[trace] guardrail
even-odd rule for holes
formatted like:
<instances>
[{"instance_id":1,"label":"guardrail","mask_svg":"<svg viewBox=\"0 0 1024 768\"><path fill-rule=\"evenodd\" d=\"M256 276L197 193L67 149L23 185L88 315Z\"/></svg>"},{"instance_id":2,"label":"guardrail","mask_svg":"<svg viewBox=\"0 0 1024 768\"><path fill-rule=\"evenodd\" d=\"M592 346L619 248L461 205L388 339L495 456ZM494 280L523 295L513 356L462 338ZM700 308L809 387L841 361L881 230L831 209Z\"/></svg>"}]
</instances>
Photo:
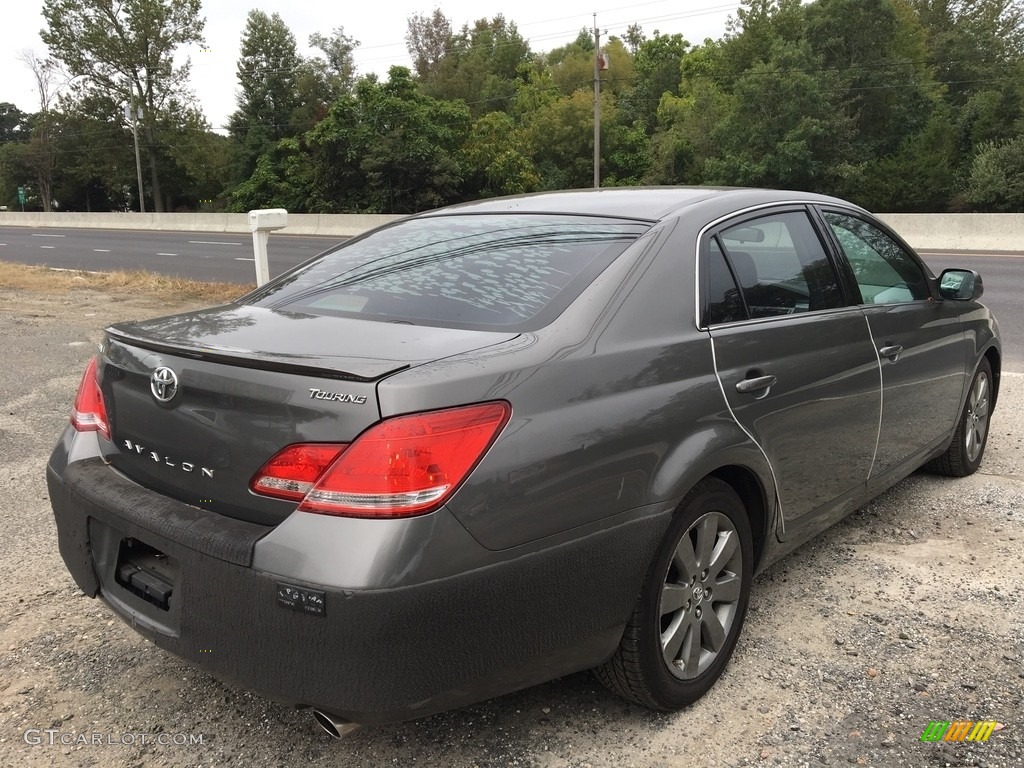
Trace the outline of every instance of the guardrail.
<instances>
[{"instance_id":1,"label":"guardrail","mask_svg":"<svg viewBox=\"0 0 1024 768\"><path fill-rule=\"evenodd\" d=\"M878 215L916 249L967 250L997 252L1024 252L1024 214L973 214L880 214ZM210 213L38 213L0 212L0 226L50 227L174 231L249 234L247 214ZM298 235L353 236L402 217L397 215L375 214L289 214L288 226L279 233Z\"/></svg>"}]
</instances>

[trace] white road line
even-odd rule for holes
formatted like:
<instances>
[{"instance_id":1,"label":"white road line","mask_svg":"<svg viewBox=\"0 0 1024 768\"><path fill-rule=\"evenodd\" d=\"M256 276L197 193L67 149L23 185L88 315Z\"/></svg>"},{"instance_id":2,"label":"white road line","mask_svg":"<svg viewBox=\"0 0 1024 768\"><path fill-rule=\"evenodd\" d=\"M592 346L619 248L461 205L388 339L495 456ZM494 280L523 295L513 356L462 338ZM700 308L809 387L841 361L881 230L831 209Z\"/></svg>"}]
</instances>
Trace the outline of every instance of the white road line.
<instances>
[{"instance_id":1,"label":"white road line","mask_svg":"<svg viewBox=\"0 0 1024 768\"><path fill-rule=\"evenodd\" d=\"M252 257L236 257L235 260L243 261L247 261L254 262L256 258Z\"/></svg>"},{"instance_id":2,"label":"white road line","mask_svg":"<svg viewBox=\"0 0 1024 768\"><path fill-rule=\"evenodd\" d=\"M32 234L33 237L61 238L63 238L67 235L59 234Z\"/></svg>"},{"instance_id":3,"label":"white road line","mask_svg":"<svg viewBox=\"0 0 1024 768\"><path fill-rule=\"evenodd\" d=\"M175 253L165 253L159 252L155 255L160 256L176 256L179 254Z\"/></svg>"},{"instance_id":4,"label":"white road line","mask_svg":"<svg viewBox=\"0 0 1024 768\"><path fill-rule=\"evenodd\" d=\"M189 243L194 244L226 245L227 246L240 246L244 244L237 242L214 241L188 241Z\"/></svg>"},{"instance_id":5,"label":"white road line","mask_svg":"<svg viewBox=\"0 0 1024 768\"><path fill-rule=\"evenodd\" d=\"M43 246L40 246L41 249L55 249L55 246L41 245Z\"/></svg>"},{"instance_id":6,"label":"white road line","mask_svg":"<svg viewBox=\"0 0 1024 768\"><path fill-rule=\"evenodd\" d=\"M111 251L108 249L93 249L93 252L105 253L109 253Z\"/></svg>"}]
</instances>

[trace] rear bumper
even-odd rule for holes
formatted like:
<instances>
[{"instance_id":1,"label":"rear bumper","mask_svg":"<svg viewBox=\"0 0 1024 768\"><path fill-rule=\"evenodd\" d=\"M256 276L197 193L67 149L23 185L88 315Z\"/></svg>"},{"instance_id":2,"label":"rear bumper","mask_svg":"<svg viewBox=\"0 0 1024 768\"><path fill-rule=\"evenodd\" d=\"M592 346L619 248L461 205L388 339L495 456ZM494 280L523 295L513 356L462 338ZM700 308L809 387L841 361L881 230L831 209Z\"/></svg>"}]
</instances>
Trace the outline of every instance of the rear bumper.
<instances>
[{"instance_id":1,"label":"rear bumper","mask_svg":"<svg viewBox=\"0 0 1024 768\"><path fill-rule=\"evenodd\" d=\"M254 565L253 552L275 537L275 529L227 519L167 498L138 485L94 457L64 464L65 452L58 448L46 471L62 555L74 579L88 596L101 596L122 618L163 648L207 670L275 699L299 706L313 706L354 722L377 723L405 720L474 702L596 665L613 653L670 513L649 509L593 532L520 554L491 552L479 547L477 567L468 567L471 557L453 558L453 573L438 574L435 559L424 553L420 561L433 564L418 582L416 562L383 563L394 551L407 558L408 551L387 549L376 553L376 574L402 573L401 586L347 588L302 579L289 572L267 572ZM173 592L167 608L159 608L121 586L115 577L119 546L127 537L143 542L174 561ZM311 589L324 594L323 614L291 610L278 603L281 585Z\"/></svg>"}]
</instances>

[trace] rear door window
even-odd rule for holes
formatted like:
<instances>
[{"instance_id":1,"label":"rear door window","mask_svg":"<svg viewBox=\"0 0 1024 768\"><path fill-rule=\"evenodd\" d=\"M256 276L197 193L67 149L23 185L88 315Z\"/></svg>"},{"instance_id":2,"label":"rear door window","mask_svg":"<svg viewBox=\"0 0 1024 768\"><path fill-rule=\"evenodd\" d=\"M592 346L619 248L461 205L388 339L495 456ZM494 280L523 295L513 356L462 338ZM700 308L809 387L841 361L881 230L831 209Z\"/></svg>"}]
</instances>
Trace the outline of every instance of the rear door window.
<instances>
[{"instance_id":1,"label":"rear door window","mask_svg":"<svg viewBox=\"0 0 1024 768\"><path fill-rule=\"evenodd\" d=\"M708 298L708 321L727 322L741 312L743 305L751 319L788 315L841 307L844 301L835 270L806 212L790 211L769 214L722 230L717 237L742 296L742 304L729 299L727 281L725 291ZM718 256L713 253L712 262Z\"/></svg>"},{"instance_id":2,"label":"rear door window","mask_svg":"<svg viewBox=\"0 0 1024 768\"><path fill-rule=\"evenodd\" d=\"M358 317L366 319L488 330L532 330L548 323L569 305L596 276L652 225L646 222L565 215L505 215L432 216L406 221L347 244L283 276L246 300L259 306L304 313Z\"/></svg>"}]
</instances>

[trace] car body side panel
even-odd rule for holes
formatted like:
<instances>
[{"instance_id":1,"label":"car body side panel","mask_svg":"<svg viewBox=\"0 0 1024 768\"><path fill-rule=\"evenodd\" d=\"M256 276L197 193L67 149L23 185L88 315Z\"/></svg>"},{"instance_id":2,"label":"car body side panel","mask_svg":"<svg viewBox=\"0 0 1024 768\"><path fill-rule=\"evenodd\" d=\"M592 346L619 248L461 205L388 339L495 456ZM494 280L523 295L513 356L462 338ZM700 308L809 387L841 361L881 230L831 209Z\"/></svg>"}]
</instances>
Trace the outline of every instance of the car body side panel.
<instances>
[{"instance_id":1,"label":"car body side panel","mask_svg":"<svg viewBox=\"0 0 1024 768\"><path fill-rule=\"evenodd\" d=\"M958 307L964 334L969 376L973 375L982 356L993 351L997 358L1001 359L1002 350L999 336L998 323L989 309L978 302L958 302ZM994 366L993 371L993 407L998 398L1001 366ZM962 399L966 400L966 388Z\"/></svg>"},{"instance_id":2,"label":"car body side panel","mask_svg":"<svg viewBox=\"0 0 1024 768\"><path fill-rule=\"evenodd\" d=\"M828 507L841 496L864 486L868 476L878 434L880 395L878 363L862 313L853 308L712 328L716 360L724 392L736 418L764 450L775 474L786 529L811 522L804 518ZM741 393L736 388L746 378L774 375L777 382L767 391Z\"/></svg>"},{"instance_id":3,"label":"car body side panel","mask_svg":"<svg viewBox=\"0 0 1024 768\"><path fill-rule=\"evenodd\" d=\"M883 391L882 416L878 448L871 474L883 474L925 449L944 440L955 428L966 386L967 366L964 336L955 302L929 300L887 305L863 306L875 344L880 349L900 345L904 350L894 359L881 356Z\"/></svg>"},{"instance_id":4,"label":"car body side panel","mask_svg":"<svg viewBox=\"0 0 1024 768\"><path fill-rule=\"evenodd\" d=\"M396 374L378 385L378 396L384 415L479 400L504 399L512 403L513 416L497 442L447 506L483 546L496 551L514 547L615 516L646 503L677 502L702 474L717 468L708 458L720 453L752 462L755 475L770 486L770 473L759 453L730 417L714 374L708 335L695 329L687 311L692 304L692 264L685 263L692 249L679 244L695 234L682 225L652 232L631 256L613 264L553 326L498 346Z\"/></svg>"},{"instance_id":5,"label":"car body side panel","mask_svg":"<svg viewBox=\"0 0 1024 768\"><path fill-rule=\"evenodd\" d=\"M479 372L480 359L449 360L396 375L379 386L379 397L384 413L429 409L456 402L504 399L512 403L513 417L489 452L448 504L455 516L489 549L507 549L613 516L646 503L670 502L678 489L662 477L663 464L698 431L713 435L716 421L728 428L718 386L711 370L707 338L701 335L674 345L616 350L557 359L566 350L555 334L546 334L528 351L519 350L506 371L495 377L499 347L489 350L488 372ZM682 383L673 371L682 366L693 372ZM694 420L692 407L708 414L703 423ZM533 364L521 368L525 355L538 358ZM710 437L695 441L704 448ZM522 347L525 338L508 346Z\"/></svg>"}]
</instances>

